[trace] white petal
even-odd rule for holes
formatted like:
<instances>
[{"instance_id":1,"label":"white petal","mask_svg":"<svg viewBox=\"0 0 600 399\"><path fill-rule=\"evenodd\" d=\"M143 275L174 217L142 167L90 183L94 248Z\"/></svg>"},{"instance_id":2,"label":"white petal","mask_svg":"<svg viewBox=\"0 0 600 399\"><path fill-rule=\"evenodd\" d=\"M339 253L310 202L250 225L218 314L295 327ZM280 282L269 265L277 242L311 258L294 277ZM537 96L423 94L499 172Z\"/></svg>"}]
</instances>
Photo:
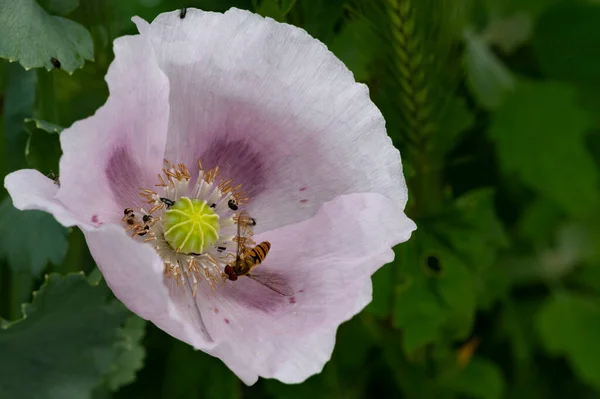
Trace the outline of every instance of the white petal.
<instances>
[{"instance_id":1,"label":"white petal","mask_svg":"<svg viewBox=\"0 0 600 399\"><path fill-rule=\"evenodd\" d=\"M355 194L339 197L326 204L313 219L256 236L256 240L270 240L272 248L264 263L257 267L257 273L278 273L286 279L295 292L294 298L279 295L247 277L241 277L235 282L228 281L215 291L202 287L197 296L208 330L218 344L208 352L220 358L247 384L253 384L258 377L275 378L287 383L297 383L320 371L332 354L337 327L363 309L371 300L371 275L380 267L393 259L392 246L408 239L415 226L393 202L378 194Z\"/></svg>"},{"instance_id":2,"label":"white petal","mask_svg":"<svg viewBox=\"0 0 600 399\"><path fill-rule=\"evenodd\" d=\"M143 36L128 36L117 39L114 44L115 57L106 77L110 92L109 100L92 116L76 123L61 133L61 143L63 154L60 163L61 188L57 197L82 220L94 220L103 223L118 222L123 215L123 209L127 207L135 208L141 206L140 187L153 188L163 163L168 119L168 80L157 65L152 47Z\"/></svg>"},{"instance_id":3,"label":"white petal","mask_svg":"<svg viewBox=\"0 0 600 399\"><path fill-rule=\"evenodd\" d=\"M256 230L263 231L312 217L323 203L341 194L375 192L385 195L401 209L405 206L407 195L399 153L393 146L386 132L383 117L370 99L367 86L356 83L351 72L321 43L301 29L237 9L221 14L188 9L185 19L180 19L178 12L162 14L152 23L149 30L161 67L169 78L171 110L167 156L172 162L183 162L194 165L199 157L206 167L220 166L223 176L239 182L251 197L248 210L260 223Z\"/></svg>"},{"instance_id":4,"label":"white petal","mask_svg":"<svg viewBox=\"0 0 600 399\"><path fill-rule=\"evenodd\" d=\"M77 225L87 226L87 222L79 220L61 202L55 198L58 191L58 187L53 181L36 170L30 169L24 169L9 174L5 178L5 187L9 193L16 208L22 210L42 210L50 213L56 218L58 222L67 227Z\"/></svg>"},{"instance_id":5,"label":"white petal","mask_svg":"<svg viewBox=\"0 0 600 399\"><path fill-rule=\"evenodd\" d=\"M175 306L163 281L163 262L150 245L137 242L130 238L120 226L112 225L107 225L94 230L84 231L86 240L91 253L108 285L118 299L122 301L127 308L141 317L152 322L158 327L180 340L188 342L197 347L206 348L212 346L190 320L188 310L181 306Z\"/></svg>"}]
</instances>

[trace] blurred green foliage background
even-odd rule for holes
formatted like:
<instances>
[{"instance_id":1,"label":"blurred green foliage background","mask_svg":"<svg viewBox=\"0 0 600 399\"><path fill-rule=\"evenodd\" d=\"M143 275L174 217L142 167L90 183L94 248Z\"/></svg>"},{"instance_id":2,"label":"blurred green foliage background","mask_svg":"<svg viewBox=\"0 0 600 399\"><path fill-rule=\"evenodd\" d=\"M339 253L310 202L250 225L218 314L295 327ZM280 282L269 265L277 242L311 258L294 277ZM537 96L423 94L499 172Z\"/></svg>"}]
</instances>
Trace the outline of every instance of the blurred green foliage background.
<instances>
[{"instance_id":1,"label":"blurred green foliage background","mask_svg":"<svg viewBox=\"0 0 600 399\"><path fill-rule=\"evenodd\" d=\"M507 0L0 0L0 75L0 176L30 166L46 174L58 173L60 129L90 115L105 102L108 92L103 78L112 59L112 41L121 35L136 33L130 18L136 14L149 21L160 13L188 6L223 12L233 5L302 27L326 44L370 88L372 97L386 117L389 134L402 152L410 196L407 212L419 226L409 242L396 248L396 260L375 273L373 304L339 329L334 355L321 374L295 386L262 379L253 387L244 386L220 361L184 345L126 310L104 285L79 230L62 228L50 215L37 211L17 212L4 190L0 194L0 398L320 398L600 398L600 189L600 1Z\"/></svg>"}]
</instances>

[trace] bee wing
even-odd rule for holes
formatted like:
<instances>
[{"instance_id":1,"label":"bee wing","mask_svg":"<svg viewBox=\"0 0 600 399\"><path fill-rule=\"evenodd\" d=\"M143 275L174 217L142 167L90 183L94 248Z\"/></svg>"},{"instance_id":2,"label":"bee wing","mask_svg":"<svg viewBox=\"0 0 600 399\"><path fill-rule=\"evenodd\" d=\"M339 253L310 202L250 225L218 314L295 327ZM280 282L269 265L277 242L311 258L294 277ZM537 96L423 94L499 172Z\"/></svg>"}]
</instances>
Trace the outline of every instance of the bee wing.
<instances>
[{"instance_id":1,"label":"bee wing","mask_svg":"<svg viewBox=\"0 0 600 399\"><path fill-rule=\"evenodd\" d=\"M247 251L247 243L251 241L252 231L250 222L250 218L247 212L242 211L237 214L237 250L236 259L239 259L243 257Z\"/></svg>"},{"instance_id":2,"label":"bee wing","mask_svg":"<svg viewBox=\"0 0 600 399\"><path fill-rule=\"evenodd\" d=\"M287 281L280 275L275 273L263 272L257 273L248 273L247 276L262 285L279 294L283 296L290 297L295 295L294 291Z\"/></svg>"}]
</instances>

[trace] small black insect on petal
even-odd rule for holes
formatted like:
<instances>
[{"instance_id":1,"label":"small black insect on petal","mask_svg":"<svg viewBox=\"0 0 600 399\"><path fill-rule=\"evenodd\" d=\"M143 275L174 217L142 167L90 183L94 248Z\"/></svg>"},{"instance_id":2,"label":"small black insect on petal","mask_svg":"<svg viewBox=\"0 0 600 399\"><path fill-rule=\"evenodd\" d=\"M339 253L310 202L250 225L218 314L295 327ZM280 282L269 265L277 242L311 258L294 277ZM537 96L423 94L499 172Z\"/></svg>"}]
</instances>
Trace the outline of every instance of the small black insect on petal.
<instances>
[{"instance_id":1,"label":"small black insect on petal","mask_svg":"<svg viewBox=\"0 0 600 399\"><path fill-rule=\"evenodd\" d=\"M180 10L179 18L180 16L180 19L184 19L187 13L187 9L188 8L184 7Z\"/></svg>"},{"instance_id":2,"label":"small black insect on petal","mask_svg":"<svg viewBox=\"0 0 600 399\"><path fill-rule=\"evenodd\" d=\"M161 197L160 196L160 201L164 203L165 204L167 208L169 208L175 204L175 202L167 198Z\"/></svg>"},{"instance_id":3,"label":"small black insect on petal","mask_svg":"<svg viewBox=\"0 0 600 399\"><path fill-rule=\"evenodd\" d=\"M230 209L234 211L238 210L238 206L235 200L234 199L230 199L228 202L228 205Z\"/></svg>"},{"instance_id":4,"label":"small black insect on petal","mask_svg":"<svg viewBox=\"0 0 600 399\"><path fill-rule=\"evenodd\" d=\"M210 206L210 208L216 208L216 203L212 203Z\"/></svg>"},{"instance_id":5,"label":"small black insect on petal","mask_svg":"<svg viewBox=\"0 0 600 399\"><path fill-rule=\"evenodd\" d=\"M59 69L61 68L61 64L59 60L53 57L51 58L51 62L55 68Z\"/></svg>"}]
</instances>

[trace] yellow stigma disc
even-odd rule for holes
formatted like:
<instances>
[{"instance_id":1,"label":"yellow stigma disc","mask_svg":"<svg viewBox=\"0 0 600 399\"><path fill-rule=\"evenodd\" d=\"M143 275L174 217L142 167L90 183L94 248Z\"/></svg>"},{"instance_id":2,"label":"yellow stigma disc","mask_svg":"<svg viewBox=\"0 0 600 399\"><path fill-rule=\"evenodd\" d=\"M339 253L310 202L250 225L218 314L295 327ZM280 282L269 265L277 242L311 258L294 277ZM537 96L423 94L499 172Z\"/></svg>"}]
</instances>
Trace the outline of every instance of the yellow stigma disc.
<instances>
[{"instance_id":1,"label":"yellow stigma disc","mask_svg":"<svg viewBox=\"0 0 600 399\"><path fill-rule=\"evenodd\" d=\"M202 254L206 248L214 243L219 238L219 216L207 205L206 201L182 197L173 204L166 212L164 218L164 236L169 245L175 250L185 254Z\"/></svg>"}]
</instances>

